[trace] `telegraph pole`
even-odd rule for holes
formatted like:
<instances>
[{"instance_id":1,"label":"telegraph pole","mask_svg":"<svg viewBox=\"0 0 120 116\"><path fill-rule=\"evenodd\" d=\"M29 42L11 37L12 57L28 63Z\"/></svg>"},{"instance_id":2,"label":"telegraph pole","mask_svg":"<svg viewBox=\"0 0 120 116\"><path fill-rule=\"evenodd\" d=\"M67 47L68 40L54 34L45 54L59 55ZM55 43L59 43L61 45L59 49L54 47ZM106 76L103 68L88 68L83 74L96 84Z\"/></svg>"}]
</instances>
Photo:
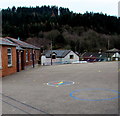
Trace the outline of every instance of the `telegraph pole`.
<instances>
[{"instance_id":1,"label":"telegraph pole","mask_svg":"<svg viewBox=\"0 0 120 116\"><path fill-rule=\"evenodd\" d=\"M108 49L109 51L110 42L108 38Z\"/></svg>"}]
</instances>

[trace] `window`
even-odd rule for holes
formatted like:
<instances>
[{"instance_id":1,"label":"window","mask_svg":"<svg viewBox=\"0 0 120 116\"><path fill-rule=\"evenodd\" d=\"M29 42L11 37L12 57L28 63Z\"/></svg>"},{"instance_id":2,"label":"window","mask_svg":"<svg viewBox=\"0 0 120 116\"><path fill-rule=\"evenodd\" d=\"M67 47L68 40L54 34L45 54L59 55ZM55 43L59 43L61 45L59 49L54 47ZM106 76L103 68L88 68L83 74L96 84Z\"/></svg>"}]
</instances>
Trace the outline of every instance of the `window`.
<instances>
[{"instance_id":1,"label":"window","mask_svg":"<svg viewBox=\"0 0 120 116\"><path fill-rule=\"evenodd\" d=\"M74 59L74 56L72 55L70 55L70 59Z\"/></svg>"},{"instance_id":2,"label":"window","mask_svg":"<svg viewBox=\"0 0 120 116\"><path fill-rule=\"evenodd\" d=\"M10 48L7 49L8 61L8 66L12 66L12 49Z\"/></svg>"},{"instance_id":3,"label":"window","mask_svg":"<svg viewBox=\"0 0 120 116\"><path fill-rule=\"evenodd\" d=\"M26 62L28 62L28 49L26 52Z\"/></svg>"},{"instance_id":4,"label":"window","mask_svg":"<svg viewBox=\"0 0 120 116\"><path fill-rule=\"evenodd\" d=\"M32 51L31 49L30 56L30 61L32 61Z\"/></svg>"}]
</instances>

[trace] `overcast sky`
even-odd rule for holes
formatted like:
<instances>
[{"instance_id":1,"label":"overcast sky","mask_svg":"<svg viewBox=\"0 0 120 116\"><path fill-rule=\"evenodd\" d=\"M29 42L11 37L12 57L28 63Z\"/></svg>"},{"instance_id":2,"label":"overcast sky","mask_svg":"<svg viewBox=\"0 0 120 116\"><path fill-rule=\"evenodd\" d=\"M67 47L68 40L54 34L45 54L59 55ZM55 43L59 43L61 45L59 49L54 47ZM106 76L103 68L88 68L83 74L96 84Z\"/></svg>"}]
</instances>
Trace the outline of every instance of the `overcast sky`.
<instances>
[{"instance_id":1,"label":"overcast sky","mask_svg":"<svg viewBox=\"0 0 120 116\"><path fill-rule=\"evenodd\" d=\"M118 3L120 0L0 0L0 8L6 8L14 6L18 7L19 6L25 6L29 7L30 6L35 6L33 7L37 6L48 5L52 6L50 5L55 5L60 7L61 6L67 8L69 8L71 11L79 13L79 12L81 13L85 13L86 11L90 12L94 11L92 12L101 12L105 14L105 13L109 14L107 15L118 16Z\"/></svg>"}]
</instances>

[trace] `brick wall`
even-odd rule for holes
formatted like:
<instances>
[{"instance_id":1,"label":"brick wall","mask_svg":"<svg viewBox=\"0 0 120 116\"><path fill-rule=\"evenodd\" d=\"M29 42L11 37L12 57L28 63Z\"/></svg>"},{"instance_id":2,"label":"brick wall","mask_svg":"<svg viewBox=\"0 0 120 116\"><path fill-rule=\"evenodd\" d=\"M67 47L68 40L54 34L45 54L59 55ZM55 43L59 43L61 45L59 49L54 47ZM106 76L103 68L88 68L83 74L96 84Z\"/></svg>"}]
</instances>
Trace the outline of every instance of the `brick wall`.
<instances>
[{"instance_id":1,"label":"brick wall","mask_svg":"<svg viewBox=\"0 0 120 116\"><path fill-rule=\"evenodd\" d=\"M2 46L2 76L6 76L12 74L16 72L16 47L8 46ZM12 52L12 66L8 67L8 62L7 49L10 48L11 48Z\"/></svg>"},{"instance_id":2,"label":"brick wall","mask_svg":"<svg viewBox=\"0 0 120 116\"><path fill-rule=\"evenodd\" d=\"M17 72L17 54L18 50L16 53L16 47L6 46L2 46L2 71L0 68L0 78L2 76L6 76L14 73ZM25 50L24 51L24 66L27 67L28 66L32 66L33 65L33 61L31 59L31 55L32 49L27 49ZM7 49L10 48L12 49L12 66L8 67L8 62ZM40 54L39 50L35 50L35 59L34 63L37 64L38 64L38 59L39 61ZM19 51L19 71L21 71L21 52L23 51ZM26 62L26 53L28 50L28 62Z\"/></svg>"},{"instance_id":3,"label":"brick wall","mask_svg":"<svg viewBox=\"0 0 120 116\"><path fill-rule=\"evenodd\" d=\"M24 52L24 58L23 56L24 60L24 67L26 67L31 66L32 68L33 64L32 57L32 51L33 53L32 49L25 49ZM38 64L38 62L40 55L40 51L39 50L35 50L34 61L35 64ZM26 54L28 51L28 61L26 61ZM19 64L19 70L21 70L21 61ZM19 50L20 60L21 58L21 52Z\"/></svg>"}]
</instances>

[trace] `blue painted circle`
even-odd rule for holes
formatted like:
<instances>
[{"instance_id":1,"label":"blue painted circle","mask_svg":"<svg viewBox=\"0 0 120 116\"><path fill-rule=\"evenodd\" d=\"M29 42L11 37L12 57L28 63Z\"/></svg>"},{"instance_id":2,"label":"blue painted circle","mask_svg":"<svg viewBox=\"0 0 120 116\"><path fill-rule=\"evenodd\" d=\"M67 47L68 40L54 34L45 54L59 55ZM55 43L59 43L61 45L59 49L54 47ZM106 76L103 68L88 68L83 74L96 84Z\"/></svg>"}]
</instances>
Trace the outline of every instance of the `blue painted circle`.
<instances>
[{"instance_id":1,"label":"blue painted circle","mask_svg":"<svg viewBox=\"0 0 120 116\"><path fill-rule=\"evenodd\" d=\"M120 98L120 92L119 92L115 90L106 89L98 88L89 88L87 89L81 89L73 91L69 94L69 96L75 99L85 101L97 101L108 100L112 100L118 98ZM97 90L106 91L113 92L117 94L118 94L118 96L109 98L101 99L82 99L73 95L75 93L85 91L92 91L93 90Z\"/></svg>"}]
</instances>

